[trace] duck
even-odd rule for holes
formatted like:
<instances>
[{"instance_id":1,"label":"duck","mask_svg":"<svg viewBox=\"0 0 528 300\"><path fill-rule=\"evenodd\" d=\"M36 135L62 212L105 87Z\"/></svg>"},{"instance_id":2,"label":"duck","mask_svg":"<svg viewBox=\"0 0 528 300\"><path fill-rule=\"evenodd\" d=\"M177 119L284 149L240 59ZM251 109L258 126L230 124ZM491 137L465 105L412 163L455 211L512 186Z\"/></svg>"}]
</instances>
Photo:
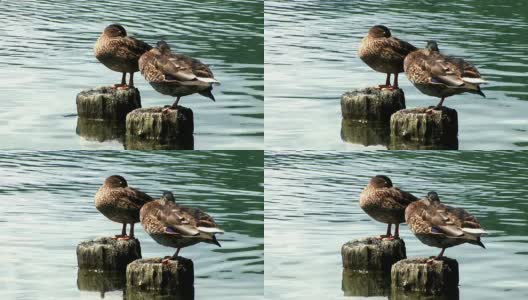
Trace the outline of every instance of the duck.
<instances>
[{"instance_id":1,"label":"duck","mask_svg":"<svg viewBox=\"0 0 528 300\"><path fill-rule=\"evenodd\" d=\"M139 61L139 67L142 75L156 91L162 94L177 97L171 108L176 109L181 97L197 93L210 99L215 102L215 98L212 93L213 85L220 85L219 81L215 79L213 73L207 65L198 60L182 54L173 54L170 47L165 41L159 41L154 48L142 55Z\"/></svg>"},{"instance_id":2,"label":"duck","mask_svg":"<svg viewBox=\"0 0 528 300\"><path fill-rule=\"evenodd\" d=\"M146 52L153 48L146 42L127 36L127 32L123 26L119 24L111 24L105 28L96 42L93 49L96 58L105 66L114 71L122 73L122 79L120 84L116 84L112 87L120 89L134 88L133 76L135 72L139 71L139 58ZM130 76L128 86L126 83L126 73L130 73Z\"/></svg>"},{"instance_id":3,"label":"duck","mask_svg":"<svg viewBox=\"0 0 528 300\"><path fill-rule=\"evenodd\" d=\"M95 205L96 209L109 219L115 222L122 224L122 231L121 235L116 235L115 239L134 239L134 224L140 222L140 210L143 205L153 200L149 195L137 189L128 186L128 183L125 178L119 175L113 175L106 178L104 182L95 195ZM126 225L130 223L130 231L128 237L126 234Z\"/></svg>"},{"instance_id":4,"label":"duck","mask_svg":"<svg viewBox=\"0 0 528 300\"><path fill-rule=\"evenodd\" d=\"M163 259L163 263L176 259L181 249L202 242L222 246L214 235L225 233L218 226L212 217L198 208L184 207L177 204L172 192L164 192L160 199L147 203L141 208L140 215L141 224L146 232L158 243L164 246L176 248L177 249L173 256Z\"/></svg>"},{"instance_id":5,"label":"duck","mask_svg":"<svg viewBox=\"0 0 528 300\"><path fill-rule=\"evenodd\" d=\"M467 92L481 95L482 97L486 97L484 93L480 90L480 85L486 83L476 67L462 59L442 54L439 49L436 40L428 41L425 48L410 53L404 60L404 69L407 77L415 87L423 93L430 96L439 97L440 101L433 109L440 110L446 97Z\"/></svg>"},{"instance_id":6,"label":"duck","mask_svg":"<svg viewBox=\"0 0 528 300\"><path fill-rule=\"evenodd\" d=\"M358 54L359 58L375 71L379 72L386 73L386 81L385 85L379 85L379 88L398 89L398 74L404 72L404 60L407 55L418 49L411 44L405 41L399 39L392 36L390 29L382 25L377 25L370 28L367 35L362 40L358 49ZM390 80L391 74L394 74L394 82L391 86Z\"/></svg>"},{"instance_id":7,"label":"duck","mask_svg":"<svg viewBox=\"0 0 528 300\"><path fill-rule=\"evenodd\" d=\"M408 205L419 199L410 193L393 186L391 179L385 175L376 175L370 179L368 184L360 194L359 203L361 208L371 217L377 221L388 224L386 235L381 235L380 238L396 239L399 238L399 224L405 222L405 211ZM393 223L395 227L394 235L391 234L391 227Z\"/></svg>"},{"instance_id":8,"label":"duck","mask_svg":"<svg viewBox=\"0 0 528 300\"><path fill-rule=\"evenodd\" d=\"M445 205L441 202L437 193L433 191L428 193L425 198L412 203L406 208L405 215L405 219L410 229L421 242L429 246L440 248L443 250L433 259L438 259L442 257L446 248L455 246L466 243L477 245L485 249L485 247L480 238L487 233L481 226L477 219L466 211L466 210Z\"/></svg>"}]
</instances>

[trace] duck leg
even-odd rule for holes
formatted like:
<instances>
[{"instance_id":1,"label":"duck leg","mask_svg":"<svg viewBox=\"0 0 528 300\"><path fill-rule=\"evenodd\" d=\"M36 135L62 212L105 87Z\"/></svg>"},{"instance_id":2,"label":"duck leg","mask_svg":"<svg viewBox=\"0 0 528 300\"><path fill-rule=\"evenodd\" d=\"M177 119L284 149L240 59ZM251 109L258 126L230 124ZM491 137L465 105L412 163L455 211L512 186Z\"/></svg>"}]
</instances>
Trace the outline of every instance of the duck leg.
<instances>
[{"instance_id":1,"label":"duck leg","mask_svg":"<svg viewBox=\"0 0 528 300\"><path fill-rule=\"evenodd\" d=\"M175 109L177 108L179 101L181 97L179 95L173 104L172 103L172 108Z\"/></svg>"},{"instance_id":2,"label":"duck leg","mask_svg":"<svg viewBox=\"0 0 528 300\"><path fill-rule=\"evenodd\" d=\"M173 258L177 258L178 255L181 249L182 248L177 248L176 252L175 253L172 257Z\"/></svg>"},{"instance_id":3,"label":"duck leg","mask_svg":"<svg viewBox=\"0 0 528 300\"><path fill-rule=\"evenodd\" d=\"M439 109L441 108L443 103L445 99L445 97L442 97L440 101L436 106L434 109Z\"/></svg>"},{"instance_id":4,"label":"duck leg","mask_svg":"<svg viewBox=\"0 0 528 300\"><path fill-rule=\"evenodd\" d=\"M126 233L126 223L123 223L122 230L122 231L121 235L117 235L112 239L119 239L123 238L127 236Z\"/></svg>"},{"instance_id":5,"label":"duck leg","mask_svg":"<svg viewBox=\"0 0 528 300\"><path fill-rule=\"evenodd\" d=\"M391 238L392 237L391 232L391 230L392 224L389 223L387 227L387 230L386 235L380 235L380 239L389 238Z\"/></svg>"},{"instance_id":6,"label":"duck leg","mask_svg":"<svg viewBox=\"0 0 528 300\"><path fill-rule=\"evenodd\" d=\"M114 84L113 87L116 88L120 89L121 88L126 87L126 73L122 73L122 79L120 84Z\"/></svg>"},{"instance_id":7,"label":"duck leg","mask_svg":"<svg viewBox=\"0 0 528 300\"><path fill-rule=\"evenodd\" d=\"M395 224L395 231L394 238L397 239L399 238L399 224Z\"/></svg>"},{"instance_id":8,"label":"duck leg","mask_svg":"<svg viewBox=\"0 0 528 300\"><path fill-rule=\"evenodd\" d=\"M133 77L134 73L132 73L134 72L130 73L130 77L128 87L130 88L134 88Z\"/></svg>"},{"instance_id":9,"label":"duck leg","mask_svg":"<svg viewBox=\"0 0 528 300\"><path fill-rule=\"evenodd\" d=\"M395 73L394 86L393 84L392 88L397 89L398 89L398 73Z\"/></svg>"},{"instance_id":10,"label":"duck leg","mask_svg":"<svg viewBox=\"0 0 528 300\"><path fill-rule=\"evenodd\" d=\"M379 85L378 88L380 89L387 88L391 87L390 82L390 73L387 73L386 80L386 81L385 85Z\"/></svg>"},{"instance_id":11,"label":"duck leg","mask_svg":"<svg viewBox=\"0 0 528 300\"><path fill-rule=\"evenodd\" d=\"M438 259L442 257L446 248L442 248L441 252L440 253L435 259Z\"/></svg>"},{"instance_id":12,"label":"duck leg","mask_svg":"<svg viewBox=\"0 0 528 300\"><path fill-rule=\"evenodd\" d=\"M130 225L130 232L129 237L130 239L134 239L134 223L133 223L131 224Z\"/></svg>"}]
</instances>

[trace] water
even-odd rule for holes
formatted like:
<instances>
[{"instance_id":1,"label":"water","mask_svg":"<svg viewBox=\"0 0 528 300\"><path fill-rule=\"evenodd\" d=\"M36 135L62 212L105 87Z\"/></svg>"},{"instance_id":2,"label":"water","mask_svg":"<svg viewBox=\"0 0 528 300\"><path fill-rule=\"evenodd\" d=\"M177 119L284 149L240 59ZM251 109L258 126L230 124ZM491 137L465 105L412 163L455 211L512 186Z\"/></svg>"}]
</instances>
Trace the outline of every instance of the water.
<instances>
[{"instance_id":1,"label":"water","mask_svg":"<svg viewBox=\"0 0 528 300\"><path fill-rule=\"evenodd\" d=\"M261 151L225 152L150 152L82 151L78 152L63 151L59 152L0 152L0 170L3 175L0 181L0 201L3 205L0 215L0 299L98 299L101 295L97 292L77 290L77 278L76 245L83 240L119 234L121 226L107 219L94 208L93 196L106 177L112 174L122 174L130 184L158 198L163 190L172 190L178 201L185 205L199 207L213 216L226 233L218 237L223 248L207 244L199 244L182 250L179 254L194 261L196 299L261 299L263 294L264 249L263 230L263 155ZM159 245L144 232L141 225L137 223L136 234L141 243L143 257L161 257L174 254L174 249ZM105 293L105 299L123 299L122 290Z\"/></svg>"},{"instance_id":2,"label":"water","mask_svg":"<svg viewBox=\"0 0 528 300\"><path fill-rule=\"evenodd\" d=\"M75 96L81 90L120 82L121 75L108 69L97 61L93 54L93 45L104 28L111 23L121 23L130 35L152 44L164 38L175 51L190 55L210 65L216 77L223 84L213 90L217 100L213 102L199 95L194 95L182 98L181 104L193 109L195 118L195 149L263 149L263 1L238 0L219 3L215 1L151 1L139 3L130 0L98 2L88 1L26 1L2 0L0 4L0 46L0 93L3 103L0 109L0 135L5 142L0 145L0 149L36 149L40 150L89 149L123 149L123 145L115 140L102 143L82 138L76 135L76 113ZM138 71L134 77L134 82L141 92L143 107L171 104L175 99L155 92Z\"/></svg>"},{"instance_id":3,"label":"water","mask_svg":"<svg viewBox=\"0 0 528 300\"><path fill-rule=\"evenodd\" d=\"M383 174L388 175L396 186L422 197L434 189L446 203L464 208L477 217L489 234L482 239L487 249L467 244L447 249L445 255L458 259L460 275L460 299L528 299L528 260L526 248L528 241L528 200L526 196L525 182L528 178L528 152L439 152L433 153L376 151L372 152L330 153L302 152L267 152L265 159L266 196L265 201L265 296L270 299L341 299L345 293L342 289L342 269L340 249L345 242L357 238L382 234L386 229L386 225L373 220L362 211L358 204L359 194L372 175ZM406 244L408 257L430 256L438 254L440 249L426 246L417 240L406 225L402 225L400 233ZM387 299L386 295L376 299Z\"/></svg>"},{"instance_id":4,"label":"water","mask_svg":"<svg viewBox=\"0 0 528 300\"><path fill-rule=\"evenodd\" d=\"M265 1L265 48L266 144L269 149L361 149L364 145L343 142L340 137L341 127L340 97L345 91L384 83L385 75L372 70L357 57L357 49L361 40L372 25L383 24L392 29L393 35L410 42L419 47L424 47L426 40L438 39L440 49L446 53L463 57L477 66L489 84L482 88L487 98L471 94L458 95L448 98L444 104L457 110L459 119L459 149L519 149L528 147L528 121L525 113L528 109L528 42L525 38L528 34L528 8L525 1L466 0L462 1L415 1L411 4L404 0L374 1ZM407 79L404 74L400 74L399 79L406 96L407 107L428 106L435 105L439 99L421 94ZM387 148L379 145L370 147L374 149Z\"/></svg>"}]
</instances>

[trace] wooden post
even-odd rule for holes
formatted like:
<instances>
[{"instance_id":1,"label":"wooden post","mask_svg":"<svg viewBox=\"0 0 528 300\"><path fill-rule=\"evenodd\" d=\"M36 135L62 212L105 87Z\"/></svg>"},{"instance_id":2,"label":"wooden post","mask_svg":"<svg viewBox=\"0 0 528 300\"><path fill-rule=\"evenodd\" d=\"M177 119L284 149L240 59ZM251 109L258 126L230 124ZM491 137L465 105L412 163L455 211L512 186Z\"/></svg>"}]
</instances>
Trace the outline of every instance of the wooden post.
<instances>
[{"instance_id":1,"label":"wooden post","mask_svg":"<svg viewBox=\"0 0 528 300\"><path fill-rule=\"evenodd\" d=\"M137 109L128 114L126 120L126 149L132 149L144 150L151 149L194 149L193 132L194 132L193 113L191 109L180 106L177 109L163 110L163 107L156 107Z\"/></svg>"},{"instance_id":2,"label":"wooden post","mask_svg":"<svg viewBox=\"0 0 528 300\"><path fill-rule=\"evenodd\" d=\"M389 240L387 239L381 239L374 237L369 237L348 242L343 245L341 250L343 267L350 270L359 271L373 271L388 272L391 270L391 266L398 261L406 258L406 252L404 240L398 239Z\"/></svg>"},{"instance_id":3,"label":"wooden post","mask_svg":"<svg viewBox=\"0 0 528 300\"><path fill-rule=\"evenodd\" d=\"M341 98L341 104L342 116L344 119L348 119L362 121L379 121L389 123L391 115L397 111L405 108L405 99L403 90L399 89L381 89L371 87L359 90L352 90L343 94Z\"/></svg>"},{"instance_id":4,"label":"wooden post","mask_svg":"<svg viewBox=\"0 0 528 300\"><path fill-rule=\"evenodd\" d=\"M153 258L137 260L128 265L126 272L126 278L127 286L133 290L148 291L177 291L188 290L192 288L194 284L194 269L192 260L181 257L177 257L176 259L170 260L166 263L162 263L162 258Z\"/></svg>"},{"instance_id":5,"label":"wooden post","mask_svg":"<svg viewBox=\"0 0 528 300\"><path fill-rule=\"evenodd\" d=\"M375 145L388 146L390 139L390 128L387 123L374 121L366 122L344 119L342 121L341 136L342 140L346 142L356 144L360 144L366 146L371 146Z\"/></svg>"},{"instance_id":6,"label":"wooden post","mask_svg":"<svg viewBox=\"0 0 528 300\"><path fill-rule=\"evenodd\" d=\"M139 90L136 88L122 89L118 89L111 87L99 87L97 88L81 91L76 98L78 117L88 119L105 120L124 121L128 113L137 108L141 108L141 102Z\"/></svg>"},{"instance_id":7,"label":"wooden post","mask_svg":"<svg viewBox=\"0 0 528 300\"><path fill-rule=\"evenodd\" d=\"M344 293L344 296L359 296L363 297L382 296L389 296L390 292L390 275L385 272L370 272L352 271L347 269L343 269L342 282L342 289Z\"/></svg>"},{"instance_id":8,"label":"wooden post","mask_svg":"<svg viewBox=\"0 0 528 300\"><path fill-rule=\"evenodd\" d=\"M80 269L91 270L105 271L124 272L129 263L137 259L141 258L141 250L139 240L135 239L125 240L119 240L108 237L102 237L94 240L84 241L78 244L76 251L77 253L78 266Z\"/></svg>"},{"instance_id":9,"label":"wooden post","mask_svg":"<svg viewBox=\"0 0 528 300\"><path fill-rule=\"evenodd\" d=\"M398 262L392 266L391 275L391 285L393 289L409 292L418 292L423 294L432 295L452 294L458 292L459 275L458 268L458 262L452 258L443 257L440 259L417 258L411 259L405 259Z\"/></svg>"},{"instance_id":10,"label":"wooden post","mask_svg":"<svg viewBox=\"0 0 528 300\"><path fill-rule=\"evenodd\" d=\"M390 121L390 128L391 140L390 149L398 150L429 149L458 149L458 122L456 110L444 107L439 110L431 110L427 108L418 108L401 110L393 114Z\"/></svg>"}]
</instances>

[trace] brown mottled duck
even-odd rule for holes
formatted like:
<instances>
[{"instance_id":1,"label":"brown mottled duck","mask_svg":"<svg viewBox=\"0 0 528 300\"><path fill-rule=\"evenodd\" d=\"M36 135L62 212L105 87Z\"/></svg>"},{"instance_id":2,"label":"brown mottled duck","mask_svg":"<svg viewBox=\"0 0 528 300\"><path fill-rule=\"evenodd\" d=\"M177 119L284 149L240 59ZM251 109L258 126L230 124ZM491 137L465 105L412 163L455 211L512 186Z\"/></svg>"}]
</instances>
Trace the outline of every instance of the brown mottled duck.
<instances>
[{"instance_id":1,"label":"brown mottled duck","mask_svg":"<svg viewBox=\"0 0 528 300\"><path fill-rule=\"evenodd\" d=\"M377 175L372 178L367 186L360 195L360 207L371 217L377 221L388 224L386 235L381 237L386 237L390 239L395 238L399 238L399 224L405 222L405 208L411 203L419 199L411 194L393 186L392 182L386 175ZM391 228L392 224L395 224L395 230L394 237L391 233Z\"/></svg>"},{"instance_id":2,"label":"brown mottled duck","mask_svg":"<svg viewBox=\"0 0 528 300\"><path fill-rule=\"evenodd\" d=\"M114 71L122 73L122 79L120 84L115 84L114 87L121 88L134 88L133 78L134 72L139 71L139 67L138 62L141 55L150 50L152 47L143 41L127 36L127 33L124 27L118 24L113 24L106 27L98 39L94 46L94 52L97 59L108 68ZM126 83L126 73L130 73L130 77L128 85Z\"/></svg>"},{"instance_id":3,"label":"brown mottled duck","mask_svg":"<svg viewBox=\"0 0 528 300\"><path fill-rule=\"evenodd\" d=\"M421 49L410 54L405 58L404 67L406 74L408 78L418 90L427 95L442 98L434 109L440 109L446 97L467 92L477 94L486 97L480 88L480 84L487 83L482 78L477 68L460 58L455 58L440 53L437 43L434 41L429 41L425 49Z\"/></svg>"},{"instance_id":4,"label":"brown mottled duck","mask_svg":"<svg viewBox=\"0 0 528 300\"><path fill-rule=\"evenodd\" d=\"M140 222L140 210L143 205L153 200L149 195L134 188L128 186L127 182L122 176L114 175L107 178L99 189L95 196L95 206L102 214L112 221L123 224L121 235L117 235L116 238L123 239L130 239L134 238L134 223ZM126 224L130 224L130 231L129 236L126 235Z\"/></svg>"},{"instance_id":5,"label":"brown mottled duck","mask_svg":"<svg viewBox=\"0 0 528 300\"><path fill-rule=\"evenodd\" d=\"M154 89L162 94L177 97L171 108L176 108L181 97L197 93L214 101L216 100L211 92L214 84L221 84L214 77L213 73L207 65L198 60L182 54L173 54L168 44L164 41L159 41L156 47L145 53L139 60L139 65L141 73Z\"/></svg>"},{"instance_id":6,"label":"brown mottled duck","mask_svg":"<svg viewBox=\"0 0 528 300\"><path fill-rule=\"evenodd\" d=\"M386 27L382 25L376 25L371 28L366 36L362 40L358 50L359 57L370 67L376 71L386 73L387 76L385 85L380 85L379 88L385 88L394 89L398 88L398 74L404 71L403 63L406 56L417 49L414 46L407 42L401 40L392 36L390 30ZM390 85L390 78L391 74L394 74L394 83Z\"/></svg>"},{"instance_id":7,"label":"brown mottled duck","mask_svg":"<svg viewBox=\"0 0 528 300\"><path fill-rule=\"evenodd\" d=\"M181 249L201 242L208 243L221 246L214 234L221 234L225 232L219 228L212 217L201 210L196 208L184 207L176 204L173 194L170 192L164 192L163 196L158 200L153 201L143 206L140 213L141 224L146 232L159 244L177 249L173 256L164 260L164 262L177 257Z\"/></svg>"},{"instance_id":8,"label":"brown mottled duck","mask_svg":"<svg viewBox=\"0 0 528 300\"><path fill-rule=\"evenodd\" d=\"M444 205L440 200L436 192L429 192L426 198L412 203L406 208L405 215L406 222L411 230L420 241L428 246L437 247L442 249L436 259L442 257L446 248L456 246L465 243L474 244L486 248L481 241L481 236L486 234L476 218L463 209Z\"/></svg>"}]
</instances>

